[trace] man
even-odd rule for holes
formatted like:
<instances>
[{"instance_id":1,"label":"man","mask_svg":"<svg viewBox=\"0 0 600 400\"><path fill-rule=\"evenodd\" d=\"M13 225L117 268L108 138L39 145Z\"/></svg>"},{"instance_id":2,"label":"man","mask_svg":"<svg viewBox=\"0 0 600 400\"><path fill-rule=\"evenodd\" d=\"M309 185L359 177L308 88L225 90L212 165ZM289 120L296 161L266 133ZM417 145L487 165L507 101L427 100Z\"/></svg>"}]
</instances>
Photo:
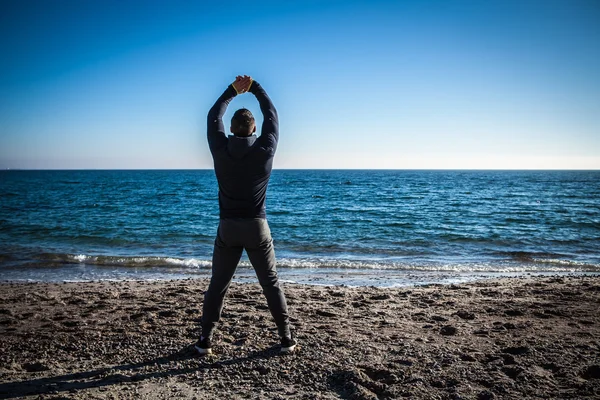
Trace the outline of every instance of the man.
<instances>
[{"instance_id":1,"label":"man","mask_svg":"<svg viewBox=\"0 0 600 400\"><path fill-rule=\"evenodd\" d=\"M202 355L212 353L211 341L215 326L220 320L224 299L244 249L254 269L277 327L281 342L281 352L286 353L294 351L296 343L291 334L285 296L278 281L273 243L266 218L265 203L267 189L279 135L278 116L275 107L262 87L248 76L238 76L218 99L208 114L207 136L219 188L220 221L214 247L212 265L212 277L204 298L201 336L194 348ZM256 126L252 113L246 109L237 110L232 118L230 130L233 135L226 136L222 118L231 100L237 95L248 91L256 96L264 118L260 137L255 136Z\"/></svg>"}]
</instances>

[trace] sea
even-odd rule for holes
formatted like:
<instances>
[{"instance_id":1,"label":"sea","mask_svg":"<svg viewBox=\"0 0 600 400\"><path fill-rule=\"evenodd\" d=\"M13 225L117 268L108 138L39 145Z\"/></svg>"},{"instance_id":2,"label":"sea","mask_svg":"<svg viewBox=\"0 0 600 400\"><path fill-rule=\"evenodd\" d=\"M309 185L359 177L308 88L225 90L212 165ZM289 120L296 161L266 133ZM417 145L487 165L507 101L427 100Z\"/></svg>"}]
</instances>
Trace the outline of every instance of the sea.
<instances>
[{"instance_id":1,"label":"sea","mask_svg":"<svg viewBox=\"0 0 600 400\"><path fill-rule=\"evenodd\" d=\"M477 279L522 275L600 274L600 171L346 170L274 170L268 190L267 213L275 245L280 280L302 284L390 287L442 283L459 283ZM41 281L154 280L210 277L212 249L218 224L218 187L213 170L0 170L0 281ZM239 282L256 282L253 269L244 254L234 278Z\"/></svg>"}]
</instances>

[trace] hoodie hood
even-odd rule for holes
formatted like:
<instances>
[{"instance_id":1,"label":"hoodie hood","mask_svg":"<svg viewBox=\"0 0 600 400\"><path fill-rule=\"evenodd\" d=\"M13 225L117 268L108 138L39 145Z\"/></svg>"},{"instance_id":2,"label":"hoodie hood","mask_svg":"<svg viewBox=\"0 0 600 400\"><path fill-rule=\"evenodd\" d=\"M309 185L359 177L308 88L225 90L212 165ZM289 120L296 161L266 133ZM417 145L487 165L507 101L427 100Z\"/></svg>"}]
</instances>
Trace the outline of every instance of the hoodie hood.
<instances>
[{"instance_id":1,"label":"hoodie hood","mask_svg":"<svg viewBox=\"0 0 600 400\"><path fill-rule=\"evenodd\" d=\"M241 159L252 150L258 136L253 135L246 137L240 137L233 135L229 135L228 140L228 151L231 156L236 159Z\"/></svg>"}]
</instances>

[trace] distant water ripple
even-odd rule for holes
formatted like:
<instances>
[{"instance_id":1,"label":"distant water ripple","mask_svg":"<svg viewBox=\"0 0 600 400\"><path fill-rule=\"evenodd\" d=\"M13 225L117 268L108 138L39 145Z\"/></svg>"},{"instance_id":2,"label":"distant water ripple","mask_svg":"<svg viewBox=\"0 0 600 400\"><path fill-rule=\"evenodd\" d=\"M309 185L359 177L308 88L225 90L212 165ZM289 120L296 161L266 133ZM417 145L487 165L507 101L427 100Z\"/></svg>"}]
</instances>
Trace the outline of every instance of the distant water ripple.
<instances>
[{"instance_id":1,"label":"distant water ripple","mask_svg":"<svg viewBox=\"0 0 600 400\"><path fill-rule=\"evenodd\" d=\"M333 274L349 274L368 271L374 277L380 271L396 271L394 276L422 271L467 273L538 272L600 272L600 171L412 171L278 170L273 173L268 195L267 210L282 275L313 275L328 271ZM217 186L213 171L0 171L0 278L5 279L57 280L138 277L195 276L209 272L213 241L218 223ZM251 272L244 258L239 273Z\"/></svg>"}]
</instances>

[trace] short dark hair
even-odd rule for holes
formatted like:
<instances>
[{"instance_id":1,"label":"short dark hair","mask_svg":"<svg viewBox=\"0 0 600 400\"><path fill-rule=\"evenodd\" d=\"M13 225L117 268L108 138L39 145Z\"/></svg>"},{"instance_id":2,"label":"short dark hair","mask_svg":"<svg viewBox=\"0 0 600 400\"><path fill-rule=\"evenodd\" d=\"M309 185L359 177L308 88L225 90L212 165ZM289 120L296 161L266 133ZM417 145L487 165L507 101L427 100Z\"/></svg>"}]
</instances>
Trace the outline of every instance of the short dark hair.
<instances>
[{"instance_id":1,"label":"short dark hair","mask_svg":"<svg viewBox=\"0 0 600 400\"><path fill-rule=\"evenodd\" d=\"M233 116L231 120L231 127L232 133L237 136L249 136L253 133L255 125L255 120L252 113L247 109L243 108L236 111Z\"/></svg>"}]
</instances>

